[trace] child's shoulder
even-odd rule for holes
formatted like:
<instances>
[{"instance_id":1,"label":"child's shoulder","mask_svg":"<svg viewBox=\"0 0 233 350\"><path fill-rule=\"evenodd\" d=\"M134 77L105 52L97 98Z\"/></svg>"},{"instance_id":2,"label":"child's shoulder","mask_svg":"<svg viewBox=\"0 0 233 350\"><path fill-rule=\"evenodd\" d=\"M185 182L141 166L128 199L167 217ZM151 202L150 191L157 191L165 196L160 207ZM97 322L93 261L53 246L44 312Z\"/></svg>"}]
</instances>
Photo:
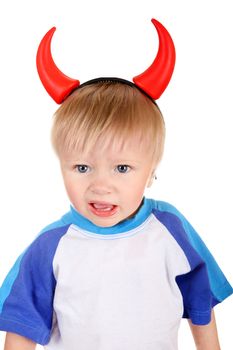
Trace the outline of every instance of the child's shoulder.
<instances>
[{"instance_id":1,"label":"child's shoulder","mask_svg":"<svg viewBox=\"0 0 233 350\"><path fill-rule=\"evenodd\" d=\"M70 210L61 216L60 217L60 218L54 221L52 221L47 225L42 228L38 235L38 237L44 234L48 233L52 231L54 232L59 231L66 230L73 222L71 208Z\"/></svg>"},{"instance_id":2,"label":"child's shoulder","mask_svg":"<svg viewBox=\"0 0 233 350\"><path fill-rule=\"evenodd\" d=\"M40 247L53 245L57 245L62 237L67 233L70 226L72 222L71 222L69 213L68 213L64 215L59 219L55 221L54 221L47 225L41 230L39 232L31 243L30 245L31 249L32 249Z\"/></svg>"},{"instance_id":3,"label":"child's shoulder","mask_svg":"<svg viewBox=\"0 0 233 350\"><path fill-rule=\"evenodd\" d=\"M185 219L182 213L173 205L172 204L165 201L150 199L151 203L152 210L157 211L163 213L172 214L177 217L181 220L183 221Z\"/></svg>"},{"instance_id":4,"label":"child's shoulder","mask_svg":"<svg viewBox=\"0 0 233 350\"><path fill-rule=\"evenodd\" d=\"M69 226L71 224L70 213L68 212L59 219L47 225L40 231L39 235L40 235L47 232L60 229L63 227Z\"/></svg>"},{"instance_id":5,"label":"child's shoulder","mask_svg":"<svg viewBox=\"0 0 233 350\"><path fill-rule=\"evenodd\" d=\"M169 229L169 232L174 232L174 231L181 233L185 236L191 241L195 240L200 240L200 238L196 231L187 218L173 205L167 202L158 200L151 199L150 198L152 211L156 218L162 223Z\"/></svg>"}]
</instances>

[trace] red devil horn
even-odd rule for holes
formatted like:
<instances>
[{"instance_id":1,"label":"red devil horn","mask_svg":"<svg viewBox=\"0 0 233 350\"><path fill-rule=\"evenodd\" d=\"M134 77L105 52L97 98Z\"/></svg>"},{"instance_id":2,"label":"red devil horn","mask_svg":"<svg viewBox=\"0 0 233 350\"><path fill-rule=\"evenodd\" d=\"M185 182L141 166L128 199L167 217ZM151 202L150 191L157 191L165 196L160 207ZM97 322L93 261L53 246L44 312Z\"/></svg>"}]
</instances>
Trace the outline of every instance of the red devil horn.
<instances>
[{"instance_id":1,"label":"red devil horn","mask_svg":"<svg viewBox=\"0 0 233 350\"><path fill-rule=\"evenodd\" d=\"M37 63L37 68L39 76L44 86L48 93L55 101L55 102L59 104L63 102L66 97L76 88L80 85L79 81L70 78L61 72L55 64L52 57L51 52L51 41L54 33L56 29L54 26L53 28L49 30L42 40L39 46L36 59Z\"/></svg>"},{"instance_id":2,"label":"red devil horn","mask_svg":"<svg viewBox=\"0 0 233 350\"><path fill-rule=\"evenodd\" d=\"M158 33L159 39L159 47L157 55L155 59L149 68L145 71L139 75L133 78L134 83L143 90L150 96L155 100L159 98L166 88L171 78L174 69L175 63L175 49L173 41L170 35L166 29L161 23L154 19L152 19L152 23L153 23Z\"/></svg>"}]
</instances>

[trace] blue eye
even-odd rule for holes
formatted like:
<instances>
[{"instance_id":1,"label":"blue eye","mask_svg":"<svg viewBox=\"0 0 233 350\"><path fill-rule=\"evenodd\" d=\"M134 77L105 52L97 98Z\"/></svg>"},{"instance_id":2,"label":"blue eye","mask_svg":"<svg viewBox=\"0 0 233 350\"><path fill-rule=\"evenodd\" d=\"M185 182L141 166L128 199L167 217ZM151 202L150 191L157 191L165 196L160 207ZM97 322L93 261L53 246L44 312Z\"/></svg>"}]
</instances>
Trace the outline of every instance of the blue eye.
<instances>
[{"instance_id":1,"label":"blue eye","mask_svg":"<svg viewBox=\"0 0 233 350\"><path fill-rule=\"evenodd\" d=\"M76 165L75 168L79 173L85 173L89 170L89 166L81 164L82 165Z\"/></svg>"},{"instance_id":2,"label":"blue eye","mask_svg":"<svg viewBox=\"0 0 233 350\"><path fill-rule=\"evenodd\" d=\"M117 169L120 173L127 173L129 171L130 167L127 165L119 165L118 164Z\"/></svg>"}]
</instances>

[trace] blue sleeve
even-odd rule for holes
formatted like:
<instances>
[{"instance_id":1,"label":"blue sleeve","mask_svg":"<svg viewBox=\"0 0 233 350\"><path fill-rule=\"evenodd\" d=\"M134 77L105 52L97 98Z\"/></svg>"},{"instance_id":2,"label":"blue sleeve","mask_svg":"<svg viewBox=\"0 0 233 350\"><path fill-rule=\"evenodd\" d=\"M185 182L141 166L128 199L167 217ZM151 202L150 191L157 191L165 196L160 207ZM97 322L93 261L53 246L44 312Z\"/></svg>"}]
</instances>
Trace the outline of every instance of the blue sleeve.
<instances>
[{"instance_id":1,"label":"blue sleeve","mask_svg":"<svg viewBox=\"0 0 233 350\"><path fill-rule=\"evenodd\" d=\"M56 283L53 273L53 259L59 242L61 238L66 232L69 227L65 226L50 230L40 235L26 250L18 259L6 278L0 290L0 329L7 332L15 333L28 338L39 344L44 345L49 342L53 321L53 300Z\"/></svg>"},{"instance_id":2,"label":"blue sleeve","mask_svg":"<svg viewBox=\"0 0 233 350\"><path fill-rule=\"evenodd\" d=\"M177 276L176 280L182 294L184 303L184 313L183 317L187 318L191 318L194 324L207 324L210 320L211 308L222 301L233 293L233 290L231 286L212 255L198 234L187 220L176 208L165 202L154 202L155 212L155 216L160 220L177 242L184 252L189 263L190 267L190 272L181 276Z\"/></svg>"}]
</instances>

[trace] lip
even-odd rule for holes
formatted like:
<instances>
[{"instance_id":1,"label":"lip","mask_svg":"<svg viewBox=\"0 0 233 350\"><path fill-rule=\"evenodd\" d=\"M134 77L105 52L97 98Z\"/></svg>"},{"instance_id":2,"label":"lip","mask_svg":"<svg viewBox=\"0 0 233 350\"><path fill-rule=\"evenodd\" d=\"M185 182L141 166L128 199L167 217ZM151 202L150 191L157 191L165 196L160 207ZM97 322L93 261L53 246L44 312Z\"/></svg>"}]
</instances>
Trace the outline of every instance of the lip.
<instances>
[{"instance_id":1,"label":"lip","mask_svg":"<svg viewBox=\"0 0 233 350\"><path fill-rule=\"evenodd\" d=\"M118 206L114 204L111 204L107 202L97 201L92 201L88 203L89 210L95 215L99 217L108 217L112 216L117 213L118 207ZM98 210L92 205L93 203L101 205L111 206L109 205L113 206L113 209L109 211L102 211Z\"/></svg>"}]
</instances>

